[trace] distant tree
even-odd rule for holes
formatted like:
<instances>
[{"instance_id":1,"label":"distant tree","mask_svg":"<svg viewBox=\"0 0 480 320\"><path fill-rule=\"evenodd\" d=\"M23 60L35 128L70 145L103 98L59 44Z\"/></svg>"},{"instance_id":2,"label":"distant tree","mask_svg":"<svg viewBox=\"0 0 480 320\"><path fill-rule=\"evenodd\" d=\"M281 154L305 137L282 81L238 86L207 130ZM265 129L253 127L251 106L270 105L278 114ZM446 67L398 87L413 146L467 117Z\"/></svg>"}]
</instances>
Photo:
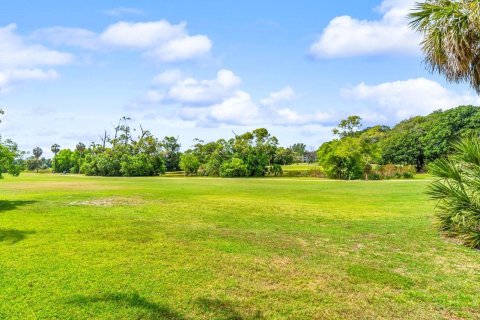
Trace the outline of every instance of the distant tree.
<instances>
[{"instance_id":1,"label":"distant tree","mask_svg":"<svg viewBox=\"0 0 480 320\"><path fill-rule=\"evenodd\" d=\"M53 169L54 168L57 166L55 164L56 160L56 156L57 154L60 150L60 146L57 144L55 144L51 146L51 150L53 154L54 153ZM54 174L56 172L55 169L53 170Z\"/></svg>"},{"instance_id":2,"label":"distant tree","mask_svg":"<svg viewBox=\"0 0 480 320\"><path fill-rule=\"evenodd\" d=\"M3 177L3 173L8 173L14 176L18 176L22 169L22 165L18 163L20 158L23 154L23 153L19 151L17 144L10 140L3 140L0 134L0 179L4 178ZM0 115L4 115L4 110L0 107ZM0 124L2 121L0 117Z\"/></svg>"},{"instance_id":3,"label":"distant tree","mask_svg":"<svg viewBox=\"0 0 480 320\"><path fill-rule=\"evenodd\" d=\"M53 166L54 173L55 172L71 172L75 164L73 160L73 156L74 152L69 149L64 149L59 151L57 155L55 156L55 160Z\"/></svg>"},{"instance_id":4,"label":"distant tree","mask_svg":"<svg viewBox=\"0 0 480 320\"><path fill-rule=\"evenodd\" d=\"M180 168L180 150L181 146L178 141L178 137L176 138L172 136L166 136L162 141L162 146L164 150L164 154L167 171L178 171Z\"/></svg>"},{"instance_id":5,"label":"distant tree","mask_svg":"<svg viewBox=\"0 0 480 320\"><path fill-rule=\"evenodd\" d=\"M14 176L18 176L22 168L16 161L20 155L17 144L10 140L0 141L0 179L3 178L3 173L8 173Z\"/></svg>"},{"instance_id":6,"label":"distant tree","mask_svg":"<svg viewBox=\"0 0 480 320\"><path fill-rule=\"evenodd\" d=\"M200 166L200 163L198 159L194 154L190 153L185 153L180 156L180 168L186 173L184 174L188 176L197 174L198 170Z\"/></svg>"},{"instance_id":7,"label":"distant tree","mask_svg":"<svg viewBox=\"0 0 480 320\"><path fill-rule=\"evenodd\" d=\"M347 136L351 136L362 127L362 123L361 122L362 118L358 116L354 115L355 116L350 116L346 119L342 120L341 121L338 126L338 127L333 130L333 133L338 136L342 138Z\"/></svg>"},{"instance_id":8,"label":"distant tree","mask_svg":"<svg viewBox=\"0 0 480 320\"><path fill-rule=\"evenodd\" d=\"M274 164L284 165L288 165L293 163L297 155L293 150L292 148L288 148L279 147L276 151L274 162Z\"/></svg>"},{"instance_id":9,"label":"distant tree","mask_svg":"<svg viewBox=\"0 0 480 320\"><path fill-rule=\"evenodd\" d=\"M38 170L41 164L40 157L42 156L43 152L43 150L39 147L37 147L33 149L33 154L35 158L34 162L31 164L34 164L34 169L35 167L36 172L38 172Z\"/></svg>"},{"instance_id":10,"label":"distant tree","mask_svg":"<svg viewBox=\"0 0 480 320\"><path fill-rule=\"evenodd\" d=\"M307 151L306 148L307 147L305 144L301 143L297 143L293 145L288 148L294 153L294 157L293 161L298 163L299 162L303 162Z\"/></svg>"},{"instance_id":11,"label":"distant tree","mask_svg":"<svg viewBox=\"0 0 480 320\"><path fill-rule=\"evenodd\" d=\"M352 137L346 137L341 140L335 140L323 144L317 151L319 163L323 168L328 176L332 178L347 180L359 179L362 175L366 164L362 156L362 148L359 139Z\"/></svg>"},{"instance_id":12,"label":"distant tree","mask_svg":"<svg viewBox=\"0 0 480 320\"><path fill-rule=\"evenodd\" d=\"M85 144L81 142L77 144L76 147L76 151L77 151L81 154L83 154L85 152L86 148Z\"/></svg>"},{"instance_id":13,"label":"distant tree","mask_svg":"<svg viewBox=\"0 0 480 320\"><path fill-rule=\"evenodd\" d=\"M132 129L131 128L129 124L131 120L131 118L127 116L123 116L119 121L117 126L113 129L115 129L115 134L114 138L112 142L114 144L121 143L125 146L127 146L132 137L131 134Z\"/></svg>"},{"instance_id":14,"label":"distant tree","mask_svg":"<svg viewBox=\"0 0 480 320\"><path fill-rule=\"evenodd\" d=\"M72 156L72 162L74 163L74 167L72 168L76 173L80 173L81 166L82 166L86 149L86 147L84 143L80 142L76 145L76 148L74 153Z\"/></svg>"},{"instance_id":15,"label":"distant tree","mask_svg":"<svg viewBox=\"0 0 480 320\"><path fill-rule=\"evenodd\" d=\"M419 116L403 121L395 127L392 130L381 143L382 151L382 162L386 164L389 163L405 165L414 165L419 172L425 167L425 149L421 138L425 135L425 128L426 118Z\"/></svg>"},{"instance_id":16,"label":"distant tree","mask_svg":"<svg viewBox=\"0 0 480 320\"><path fill-rule=\"evenodd\" d=\"M410 25L423 35L422 47L425 57L425 62L432 72L437 72L445 76L448 81L455 82L468 82L475 91L480 94L480 36L479 32L480 26L480 2L476 0L428 0L417 4L414 10L410 15Z\"/></svg>"}]
</instances>

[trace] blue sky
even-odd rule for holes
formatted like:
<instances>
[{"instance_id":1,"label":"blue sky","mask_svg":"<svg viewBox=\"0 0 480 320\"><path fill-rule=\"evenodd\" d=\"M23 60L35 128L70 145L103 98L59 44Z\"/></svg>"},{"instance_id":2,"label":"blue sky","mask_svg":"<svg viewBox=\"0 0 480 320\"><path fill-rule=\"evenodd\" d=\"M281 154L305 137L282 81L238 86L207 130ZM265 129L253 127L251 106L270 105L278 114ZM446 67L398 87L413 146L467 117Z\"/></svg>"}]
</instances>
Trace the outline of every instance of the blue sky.
<instances>
[{"instance_id":1,"label":"blue sky","mask_svg":"<svg viewBox=\"0 0 480 320\"><path fill-rule=\"evenodd\" d=\"M446 84L441 77L427 73L423 65L418 36L407 27L406 15L415 2L409 0L343 1L330 2L310 1L194 1L17 1L3 2L0 14L0 104L6 111L0 130L3 138L13 138L25 151L39 145L46 150L54 143L71 148L78 142L98 141L104 129L110 130L122 115L127 115L161 137L168 135L179 136L184 148L189 147L195 137L207 140L225 137L259 127L267 127L285 146L301 141L315 148L330 138L332 128L340 119L353 114L362 115L365 125L382 124L392 125L405 118L463 104L479 104L479 99L467 86Z\"/></svg>"}]
</instances>

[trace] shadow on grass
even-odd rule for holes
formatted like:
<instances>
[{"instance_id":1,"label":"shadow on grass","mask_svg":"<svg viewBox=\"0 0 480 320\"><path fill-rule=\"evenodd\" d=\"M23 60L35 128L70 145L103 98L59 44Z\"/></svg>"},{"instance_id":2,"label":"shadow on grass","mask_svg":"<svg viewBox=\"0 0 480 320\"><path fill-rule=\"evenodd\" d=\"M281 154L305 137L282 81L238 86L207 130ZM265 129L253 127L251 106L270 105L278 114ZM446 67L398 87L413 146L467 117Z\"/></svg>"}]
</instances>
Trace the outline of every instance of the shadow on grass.
<instances>
[{"instance_id":1,"label":"shadow on grass","mask_svg":"<svg viewBox=\"0 0 480 320\"><path fill-rule=\"evenodd\" d=\"M25 239L27 235L33 234L36 232L32 231L24 231L13 229L1 229L0 227L0 242L6 242L12 244L14 244Z\"/></svg>"},{"instance_id":2,"label":"shadow on grass","mask_svg":"<svg viewBox=\"0 0 480 320\"><path fill-rule=\"evenodd\" d=\"M0 242L7 242L11 244L14 244L25 239L27 235L36 233L33 231L25 231L13 229L4 229L0 228ZM21 206L24 206L36 203L36 201L16 201L0 200L0 213L7 211L13 210Z\"/></svg>"},{"instance_id":3,"label":"shadow on grass","mask_svg":"<svg viewBox=\"0 0 480 320\"><path fill-rule=\"evenodd\" d=\"M204 312L208 313L211 317L215 319L236 320L260 320L265 318L261 314L258 310L253 315L244 316L237 311L235 306L233 303L216 299L201 298L197 300L197 304L202 308Z\"/></svg>"},{"instance_id":4,"label":"shadow on grass","mask_svg":"<svg viewBox=\"0 0 480 320\"><path fill-rule=\"evenodd\" d=\"M36 203L38 201L16 201L0 200L0 213L3 212L13 210L17 208L17 207L29 205Z\"/></svg>"},{"instance_id":5,"label":"shadow on grass","mask_svg":"<svg viewBox=\"0 0 480 320\"><path fill-rule=\"evenodd\" d=\"M146 319L159 319L184 320L185 318L180 314L172 310L170 307L151 302L142 297L136 293L131 294L117 293L112 294L106 294L95 296L76 296L69 300L69 303L75 304L84 307L88 307L89 304L98 303L106 303L115 305L116 308L134 308L143 309L146 313Z\"/></svg>"}]
</instances>

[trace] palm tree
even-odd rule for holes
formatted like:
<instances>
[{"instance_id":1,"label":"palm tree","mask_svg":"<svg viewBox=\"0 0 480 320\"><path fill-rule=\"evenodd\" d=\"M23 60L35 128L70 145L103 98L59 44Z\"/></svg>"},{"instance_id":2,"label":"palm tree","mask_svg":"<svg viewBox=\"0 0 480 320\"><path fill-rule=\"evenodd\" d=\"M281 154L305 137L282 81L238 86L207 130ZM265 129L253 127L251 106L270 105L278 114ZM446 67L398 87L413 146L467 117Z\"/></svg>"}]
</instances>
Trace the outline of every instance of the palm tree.
<instances>
[{"instance_id":1,"label":"palm tree","mask_svg":"<svg viewBox=\"0 0 480 320\"><path fill-rule=\"evenodd\" d=\"M33 149L33 154L35 158L35 162L36 172L38 172L40 158L43 153L43 150L39 147L37 147Z\"/></svg>"},{"instance_id":2,"label":"palm tree","mask_svg":"<svg viewBox=\"0 0 480 320\"><path fill-rule=\"evenodd\" d=\"M60 150L60 146L58 144L54 144L53 146L52 144L51 150L53 154L54 152L54 171L53 171L55 174L56 162L56 156L57 154Z\"/></svg>"},{"instance_id":3,"label":"palm tree","mask_svg":"<svg viewBox=\"0 0 480 320\"><path fill-rule=\"evenodd\" d=\"M480 138L472 136L457 143L454 147L454 154L448 158L435 161L430 167L430 172L439 179L429 186L428 192L432 199L438 201L439 216L440 226L441 230L452 236L458 237L468 246L475 248L480 248Z\"/></svg>"},{"instance_id":4,"label":"palm tree","mask_svg":"<svg viewBox=\"0 0 480 320\"><path fill-rule=\"evenodd\" d=\"M79 154L80 156L78 160L78 173L80 173L81 161L81 160L86 149L86 147L84 143L80 142L76 145L76 150Z\"/></svg>"},{"instance_id":5,"label":"palm tree","mask_svg":"<svg viewBox=\"0 0 480 320\"><path fill-rule=\"evenodd\" d=\"M76 145L76 150L81 154L83 154L84 150L85 152L86 147L84 143L81 142Z\"/></svg>"},{"instance_id":6,"label":"palm tree","mask_svg":"<svg viewBox=\"0 0 480 320\"><path fill-rule=\"evenodd\" d=\"M437 72L444 75L449 82L468 82L475 91L480 92L480 1L476 0L429 0L422 3L417 3L415 8L409 16L411 27L423 35L422 48L425 55L425 63L432 72Z\"/></svg>"}]
</instances>

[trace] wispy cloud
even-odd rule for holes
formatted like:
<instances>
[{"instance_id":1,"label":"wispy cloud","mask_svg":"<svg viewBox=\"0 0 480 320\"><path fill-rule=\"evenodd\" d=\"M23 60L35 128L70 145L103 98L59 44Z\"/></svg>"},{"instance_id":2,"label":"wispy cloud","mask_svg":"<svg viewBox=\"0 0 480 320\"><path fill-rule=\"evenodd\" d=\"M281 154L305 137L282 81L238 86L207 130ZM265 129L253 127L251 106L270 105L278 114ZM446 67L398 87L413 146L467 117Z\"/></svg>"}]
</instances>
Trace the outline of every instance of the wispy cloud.
<instances>
[{"instance_id":1,"label":"wispy cloud","mask_svg":"<svg viewBox=\"0 0 480 320\"><path fill-rule=\"evenodd\" d=\"M144 13L143 10L135 8L125 7L119 7L111 9L107 10L104 10L104 13L107 15L115 17L120 17L126 15L141 15Z\"/></svg>"}]
</instances>

